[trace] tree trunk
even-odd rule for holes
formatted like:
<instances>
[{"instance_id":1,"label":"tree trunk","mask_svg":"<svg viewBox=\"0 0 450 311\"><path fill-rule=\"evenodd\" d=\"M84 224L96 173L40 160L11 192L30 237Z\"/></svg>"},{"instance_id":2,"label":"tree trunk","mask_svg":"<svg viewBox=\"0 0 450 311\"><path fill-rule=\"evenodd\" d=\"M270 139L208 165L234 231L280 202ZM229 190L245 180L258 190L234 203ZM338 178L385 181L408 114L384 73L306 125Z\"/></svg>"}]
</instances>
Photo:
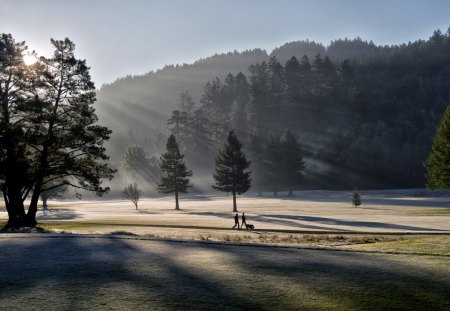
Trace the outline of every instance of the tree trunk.
<instances>
[{"instance_id":1,"label":"tree trunk","mask_svg":"<svg viewBox=\"0 0 450 311\"><path fill-rule=\"evenodd\" d=\"M274 190L274 197L277 197L278 195L278 194L277 190Z\"/></svg>"},{"instance_id":2,"label":"tree trunk","mask_svg":"<svg viewBox=\"0 0 450 311\"><path fill-rule=\"evenodd\" d=\"M263 196L262 191L261 189L258 189L258 197L262 197Z\"/></svg>"},{"instance_id":3,"label":"tree trunk","mask_svg":"<svg viewBox=\"0 0 450 311\"><path fill-rule=\"evenodd\" d=\"M233 212L238 212L237 208L236 199L236 191L234 191L232 192L233 196Z\"/></svg>"},{"instance_id":4,"label":"tree trunk","mask_svg":"<svg viewBox=\"0 0 450 311\"><path fill-rule=\"evenodd\" d=\"M290 197L294 196L293 191L294 190L290 189L289 190L288 196Z\"/></svg>"},{"instance_id":5,"label":"tree trunk","mask_svg":"<svg viewBox=\"0 0 450 311\"><path fill-rule=\"evenodd\" d=\"M26 226L26 218L24 206L22 199L21 194L19 189L12 189L15 187L10 187L8 191L8 213L9 217L7 227L12 228L17 228Z\"/></svg>"},{"instance_id":6,"label":"tree trunk","mask_svg":"<svg viewBox=\"0 0 450 311\"><path fill-rule=\"evenodd\" d=\"M47 200L48 202L48 197L45 191L41 193L41 198L43 205L43 210L44 212L48 211L48 205Z\"/></svg>"},{"instance_id":7,"label":"tree trunk","mask_svg":"<svg viewBox=\"0 0 450 311\"><path fill-rule=\"evenodd\" d=\"M37 226L36 215L38 208L38 203L41 190L41 188L40 183L37 183L34 188L29 207L26 217L26 220L27 226L33 227Z\"/></svg>"},{"instance_id":8,"label":"tree trunk","mask_svg":"<svg viewBox=\"0 0 450 311\"><path fill-rule=\"evenodd\" d=\"M175 197L176 205L175 210L180 210L179 205L178 191L176 189L175 191Z\"/></svg>"}]
</instances>

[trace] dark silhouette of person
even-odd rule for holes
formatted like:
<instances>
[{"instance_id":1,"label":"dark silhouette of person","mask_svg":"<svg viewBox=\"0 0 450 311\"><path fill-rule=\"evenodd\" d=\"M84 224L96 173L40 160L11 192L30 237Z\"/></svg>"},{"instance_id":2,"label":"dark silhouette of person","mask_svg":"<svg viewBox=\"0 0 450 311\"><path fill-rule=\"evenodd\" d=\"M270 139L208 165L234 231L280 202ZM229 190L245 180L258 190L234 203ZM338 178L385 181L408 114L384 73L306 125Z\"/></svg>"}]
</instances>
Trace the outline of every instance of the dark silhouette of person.
<instances>
[{"instance_id":1,"label":"dark silhouette of person","mask_svg":"<svg viewBox=\"0 0 450 311\"><path fill-rule=\"evenodd\" d=\"M236 213L234 217L235 223L235 225L231 228L234 229L237 225L238 229L240 229L239 224L239 217L237 213Z\"/></svg>"},{"instance_id":2,"label":"dark silhouette of person","mask_svg":"<svg viewBox=\"0 0 450 311\"><path fill-rule=\"evenodd\" d=\"M241 228L244 228L244 224L247 225L246 220L245 213L242 213L242 221Z\"/></svg>"}]
</instances>

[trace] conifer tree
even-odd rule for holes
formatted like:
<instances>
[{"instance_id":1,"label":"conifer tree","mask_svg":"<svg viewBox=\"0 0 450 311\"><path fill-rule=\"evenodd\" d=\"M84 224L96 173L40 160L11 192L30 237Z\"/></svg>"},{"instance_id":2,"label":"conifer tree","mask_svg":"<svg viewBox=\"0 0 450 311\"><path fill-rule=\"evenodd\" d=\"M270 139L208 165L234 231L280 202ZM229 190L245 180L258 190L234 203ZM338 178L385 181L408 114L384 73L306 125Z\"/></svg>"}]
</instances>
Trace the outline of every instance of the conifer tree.
<instances>
[{"instance_id":1,"label":"conifer tree","mask_svg":"<svg viewBox=\"0 0 450 311\"><path fill-rule=\"evenodd\" d=\"M56 180L61 181L60 186L66 185L93 192L100 196L109 191L109 187L102 186L102 179L112 179L115 169L109 166L104 143L110 138L111 130L98 124L98 118L93 106L96 100L96 92L85 60L75 58L75 44L67 38L63 40L50 40L55 50L51 58L40 57L35 69L41 79L35 89L36 96L25 104L23 108L27 115L29 123L33 125L34 130L25 139L34 153L27 158L31 168L28 175L31 179L33 185L29 192L31 196L26 221L28 226L35 226L38 200L42 192L57 187L51 183Z\"/></svg>"},{"instance_id":2,"label":"conifer tree","mask_svg":"<svg viewBox=\"0 0 450 311\"><path fill-rule=\"evenodd\" d=\"M354 207L357 207L361 205L361 198L359 194L355 192L354 191L352 198L352 203Z\"/></svg>"},{"instance_id":3,"label":"conifer tree","mask_svg":"<svg viewBox=\"0 0 450 311\"><path fill-rule=\"evenodd\" d=\"M162 176L158 185L158 189L160 193L166 193L164 194L174 193L175 197L175 209L179 211L179 193L187 193L187 188L193 186L189 184L189 177L192 176L192 172L186 168L183 160L184 156L180 153L178 145L174 135L169 136L166 146L167 151L161 155L161 162L160 164L161 170L167 174L167 176Z\"/></svg>"},{"instance_id":4,"label":"conifer tree","mask_svg":"<svg viewBox=\"0 0 450 311\"><path fill-rule=\"evenodd\" d=\"M265 178L263 158L264 150L263 143L257 131L255 129L252 136L250 139L249 149L249 153L252 165L252 186L258 190L258 196L262 196L262 191L265 185Z\"/></svg>"},{"instance_id":5,"label":"conifer tree","mask_svg":"<svg viewBox=\"0 0 450 311\"><path fill-rule=\"evenodd\" d=\"M251 128L256 128L259 133L263 136L267 135L269 122L272 116L269 112L268 113L270 104L269 99L269 75L267 65L265 61L258 63L249 67L250 76L249 81L249 92L251 96L250 103L249 101L248 117Z\"/></svg>"},{"instance_id":6,"label":"conifer tree","mask_svg":"<svg viewBox=\"0 0 450 311\"><path fill-rule=\"evenodd\" d=\"M263 159L263 163L265 178L269 181L268 185L272 190L274 196L278 196L278 192L281 186L281 176L282 162L280 161L282 157L282 148L280 140L276 138L273 133L270 133L268 141L264 150Z\"/></svg>"},{"instance_id":7,"label":"conifer tree","mask_svg":"<svg viewBox=\"0 0 450 311\"><path fill-rule=\"evenodd\" d=\"M301 183L303 179L303 170L305 169L305 165L302 157L302 153L301 148L299 144L293 134L288 130L286 130L282 138L281 143L281 169L280 171L282 183L285 185L289 192L288 195L293 197L293 189Z\"/></svg>"},{"instance_id":8,"label":"conifer tree","mask_svg":"<svg viewBox=\"0 0 450 311\"><path fill-rule=\"evenodd\" d=\"M432 189L450 189L450 106L448 106L442 118L435 135L430 153L425 163L427 186Z\"/></svg>"},{"instance_id":9,"label":"conifer tree","mask_svg":"<svg viewBox=\"0 0 450 311\"><path fill-rule=\"evenodd\" d=\"M235 76L235 100L232 111L231 118L231 122L232 128L236 131L236 135L245 140L248 139L248 118L247 113L249 98L249 88L247 80L245 76L241 71Z\"/></svg>"},{"instance_id":10,"label":"conifer tree","mask_svg":"<svg viewBox=\"0 0 450 311\"><path fill-rule=\"evenodd\" d=\"M223 191L229 193L231 192L233 196L233 212L237 212L236 193L239 194L245 193L251 186L251 174L248 169L250 165L250 161L247 160L245 154L241 151L242 145L232 130L230 131L226 142L222 150L220 150L216 157L215 170L213 174L215 181L213 188L216 190Z\"/></svg>"}]
</instances>

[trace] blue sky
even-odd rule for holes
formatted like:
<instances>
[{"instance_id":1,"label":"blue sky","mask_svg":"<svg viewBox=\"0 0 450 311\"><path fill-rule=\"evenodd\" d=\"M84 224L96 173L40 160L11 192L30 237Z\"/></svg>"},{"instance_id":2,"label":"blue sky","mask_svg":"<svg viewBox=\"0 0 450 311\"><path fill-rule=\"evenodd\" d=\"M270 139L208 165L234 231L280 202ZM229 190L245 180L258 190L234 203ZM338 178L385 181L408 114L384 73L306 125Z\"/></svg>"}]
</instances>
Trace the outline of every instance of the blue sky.
<instances>
[{"instance_id":1,"label":"blue sky","mask_svg":"<svg viewBox=\"0 0 450 311\"><path fill-rule=\"evenodd\" d=\"M166 64L189 63L216 53L257 48L262 48L268 51L288 41L308 39L327 44L333 39L358 36L381 45L403 43L421 38L426 40L438 27L445 33L450 25L450 0L416 0L317 0L313 1L291 0L79 0L0 0L0 32L11 33L18 40L25 40L31 49L48 56L51 51L49 38L61 39L67 36L76 43L78 57L86 58L97 86L128 74L140 74L160 68Z\"/></svg>"}]
</instances>

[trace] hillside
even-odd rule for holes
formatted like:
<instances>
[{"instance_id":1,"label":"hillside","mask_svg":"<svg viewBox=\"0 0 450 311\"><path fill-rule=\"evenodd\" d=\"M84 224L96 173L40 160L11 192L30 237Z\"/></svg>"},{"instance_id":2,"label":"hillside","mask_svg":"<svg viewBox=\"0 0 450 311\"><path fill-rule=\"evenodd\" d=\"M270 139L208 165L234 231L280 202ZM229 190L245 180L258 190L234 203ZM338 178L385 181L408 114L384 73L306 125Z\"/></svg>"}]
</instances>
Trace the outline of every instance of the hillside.
<instances>
[{"instance_id":1,"label":"hillside","mask_svg":"<svg viewBox=\"0 0 450 311\"><path fill-rule=\"evenodd\" d=\"M160 130L165 134L167 120L171 112L178 103L180 93L188 90L195 101L199 102L204 87L206 82L216 77L223 80L228 73L235 75L240 72L248 75L249 66L262 61L266 61L272 56L276 56L283 65L292 55L300 59L306 54L312 60L317 53L324 55L329 52L332 59L336 61L349 58L364 59L372 56L374 45L358 38L353 40L335 40L327 47L313 41L300 41L290 42L276 48L269 54L265 50L257 49L240 52L235 51L224 54L217 54L207 58L198 60L192 64L174 65L169 65L159 70L142 75L122 77L110 84L102 85L97 94L97 110L101 122L108 125L114 132L109 148L113 160L118 160L124 148L130 143L139 143L147 146L149 152L153 152L157 147L148 134L153 133L155 138ZM353 45L358 47L356 54Z\"/></svg>"},{"instance_id":2,"label":"hillside","mask_svg":"<svg viewBox=\"0 0 450 311\"><path fill-rule=\"evenodd\" d=\"M288 42L269 53L259 49L215 55L190 64L171 66L140 76L126 77L104 86L98 92L98 110L101 122L108 125L114 132L108 146L113 162L118 163L126 146L133 143L142 144L148 154L158 154L163 150L168 131L175 132L166 124L173 110L178 109L180 93L188 91L193 100L197 115L188 117L206 128L190 128L180 143L187 153L188 164L210 176L212 160L228 129L246 128L239 135L245 146L250 146L253 132L257 129L264 149L270 140L269 135L281 136L284 129L289 129L299 141L306 163L304 188L382 188L423 187L425 182L423 163L429 151L434 132L444 110L450 102L450 32L444 34L438 30L428 39L392 46L379 46L361 39L337 39L327 46L311 41ZM239 101L233 81L239 76L244 85ZM209 181L201 180L208 186Z\"/></svg>"}]
</instances>

